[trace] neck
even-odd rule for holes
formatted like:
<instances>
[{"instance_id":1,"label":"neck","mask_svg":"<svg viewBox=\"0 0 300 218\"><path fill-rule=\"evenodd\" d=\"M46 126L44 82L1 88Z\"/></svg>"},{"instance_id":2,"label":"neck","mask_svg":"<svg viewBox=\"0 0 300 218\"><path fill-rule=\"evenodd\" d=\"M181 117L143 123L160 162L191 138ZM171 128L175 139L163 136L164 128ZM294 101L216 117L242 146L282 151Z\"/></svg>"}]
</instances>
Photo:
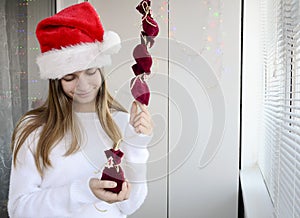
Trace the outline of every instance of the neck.
<instances>
[{"instance_id":1,"label":"neck","mask_svg":"<svg viewBox=\"0 0 300 218\"><path fill-rule=\"evenodd\" d=\"M73 108L75 112L94 112L96 111L95 106L95 104L93 103L89 103L81 104L83 103L78 104L74 103Z\"/></svg>"}]
</instances>

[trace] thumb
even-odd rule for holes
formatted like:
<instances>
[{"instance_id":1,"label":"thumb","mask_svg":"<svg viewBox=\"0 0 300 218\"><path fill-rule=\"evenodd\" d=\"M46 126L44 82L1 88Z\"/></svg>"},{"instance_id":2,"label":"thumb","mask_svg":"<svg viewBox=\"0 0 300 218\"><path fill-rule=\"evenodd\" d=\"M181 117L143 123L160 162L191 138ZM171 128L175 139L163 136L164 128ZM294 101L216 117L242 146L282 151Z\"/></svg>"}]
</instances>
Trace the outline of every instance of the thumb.
<instances>
[{"instance_id":1,"label":"thumb","mask_svg":"<svg viewBox=\"0 0 300 218\"><path fill-rule=\"evenodd\" d=\"M89 185L92 190L108 188L113 188L117 186L117 183L113 181L105 180L100 180L96 178L91 178L89 182Z\"/></svg>"},{"instance_id":2,"label":"thumb","mask_svg":"<svg viewBox=\"0 0 300 218\"><path fill-rule=\"evenodd\" d=\"M138 107L136 102L134 101L133 101L130 112L130 124L133 125L134 118L135 118L138 112Z\"/></svg>"}]
</instances>

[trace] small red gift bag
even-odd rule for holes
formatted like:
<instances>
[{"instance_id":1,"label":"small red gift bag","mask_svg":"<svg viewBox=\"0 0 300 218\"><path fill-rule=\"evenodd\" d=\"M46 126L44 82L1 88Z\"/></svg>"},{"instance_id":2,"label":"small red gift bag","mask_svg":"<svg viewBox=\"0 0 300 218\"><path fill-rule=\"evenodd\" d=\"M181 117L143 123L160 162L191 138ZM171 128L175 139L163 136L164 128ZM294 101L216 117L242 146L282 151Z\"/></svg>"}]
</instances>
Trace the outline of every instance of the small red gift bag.
<instances>
[{"instance_id":1,"label":"small red gift bag","mask_svg":"<svg viewBox=\"0 0 300 218\"><path fill-rule=\"evenodd\" d=\"M149 75L151 73L152 59L151 55L149 53L145 44L139 44L134 48L133 52L133 56L136 62L137 63L132 66L132 70L133 70L135 75L137 76L141 74L145 73Z\"/></svg>"},{"instance_id":2,"label":"small red gift bag","mask_svg":"<svg viewBox=\"0 0 300 218\"><path fill-rule=\"evenodd\" d=\"M141 103L147 105L149 104L150 95L150 91L148 86L146 82L144 81L143 76L138 76L136 77L131 79L131 92L134 98Z\"/></svg>"},{"instance_id":3,"label":"small red gift bag","mask_svg":"<svg viewBox=\"0 0 300 218\"><path fill-rule=\"evenodd\" d=\"M110 149L105 151L106 156L108 160L102 173L101 181L102 180L106 180L115 181L117 184L117 186L113 188L108 188L105 190L110 191L115 193L119 193L122 189L122 185L125 180L124 173L120 165L122 157L123 157L124 153L119 149L115 150L116 149Z\"/></svg>"}]
</instances>

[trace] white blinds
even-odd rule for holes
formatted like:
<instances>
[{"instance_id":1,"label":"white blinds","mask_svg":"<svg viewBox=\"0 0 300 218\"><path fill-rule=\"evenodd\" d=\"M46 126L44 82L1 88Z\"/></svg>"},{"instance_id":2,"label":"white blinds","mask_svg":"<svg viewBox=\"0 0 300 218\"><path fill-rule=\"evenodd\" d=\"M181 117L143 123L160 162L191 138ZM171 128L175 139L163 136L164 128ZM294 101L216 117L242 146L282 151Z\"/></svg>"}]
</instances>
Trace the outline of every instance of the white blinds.
<instances>
[{"instance_id":1,"label":"white blinds","mask_svg":"<svg viewBox=\"0 0 300 218\"><path fill-rule=\"evenodd\" d=\"M287 218L300 217L300 41L299 8L299 0L261 0L262 46L263 62L264 84L264 100L262 103L263 108L264 144L260 150L259 161L259 165L263 175L274 206L274 217Z\"/></svg>"}]
</instances>

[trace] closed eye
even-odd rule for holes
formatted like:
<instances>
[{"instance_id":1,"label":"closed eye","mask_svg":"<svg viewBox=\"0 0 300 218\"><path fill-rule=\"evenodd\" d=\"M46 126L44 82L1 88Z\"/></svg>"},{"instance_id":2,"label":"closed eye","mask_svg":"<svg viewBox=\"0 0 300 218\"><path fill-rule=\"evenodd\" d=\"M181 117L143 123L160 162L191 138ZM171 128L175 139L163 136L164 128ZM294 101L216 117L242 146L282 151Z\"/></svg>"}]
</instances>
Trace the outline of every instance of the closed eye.
<instances>
[{"instance_id":1,"label":"closed eye","mask_svg":"<svg viewBox=\"0 0 300 218\"><path fill-rule=\"evenodd\" d=\"M75 79L75 75L71 74L69 74L67 75L62 78L63 80L69 82L67 81L71 81Z\"/></svg>"},{"instance_id":2,"label":"closed eye","mask_svg":"<svg viewBox=\"0 0 300 218\"><path fill-rule=\"evenodd\" d=\"M85 71L87 75L94 75L96 73L98 69L96 68L97 69L93 68L90 68L92 69L87 69L89 70Z\"/></svg>"}]
</instances>

